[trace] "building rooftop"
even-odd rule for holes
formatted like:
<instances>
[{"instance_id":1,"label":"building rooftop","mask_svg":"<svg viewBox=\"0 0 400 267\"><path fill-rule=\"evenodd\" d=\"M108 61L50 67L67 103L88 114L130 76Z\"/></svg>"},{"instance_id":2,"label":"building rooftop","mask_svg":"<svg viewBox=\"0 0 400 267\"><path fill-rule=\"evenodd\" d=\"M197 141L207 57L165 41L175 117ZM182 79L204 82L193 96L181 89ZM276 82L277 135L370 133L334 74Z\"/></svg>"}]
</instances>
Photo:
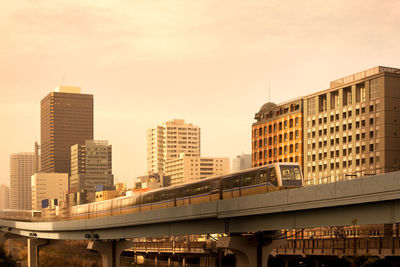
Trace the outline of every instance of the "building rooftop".
<instances>
[{"instance_id":1,"label":"building rooftop","mask_svg":"<svg viewBox=\"0 0 400 267\"><path fill-rule=\"evenodd\" d=\"M54 89L54 92L67 93L71 93L80 94L81 92L81 88L79 87L69 86L65 86L59 85L58 87Z\"/></svg>"}]
</instances>

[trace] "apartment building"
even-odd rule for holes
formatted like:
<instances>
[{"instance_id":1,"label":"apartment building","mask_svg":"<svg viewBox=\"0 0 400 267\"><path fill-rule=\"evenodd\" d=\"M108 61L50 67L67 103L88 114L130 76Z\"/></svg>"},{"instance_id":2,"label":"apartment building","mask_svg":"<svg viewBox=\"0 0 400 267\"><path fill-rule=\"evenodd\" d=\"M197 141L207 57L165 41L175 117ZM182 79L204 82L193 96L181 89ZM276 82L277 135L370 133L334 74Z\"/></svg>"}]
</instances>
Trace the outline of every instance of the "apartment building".
<instances>
[{"instance_id":1,"label":"apartment building","mask_svg":"<svg viewBox=\"0 0 400 267\"><path fill-rule=\"evenodd\" d=\"M200 156L200 128L191 123L187 123L183 120L173 119L175 120L168 121L163 124L147 130L147 174L155 173L164 174L165 162L171 159L177 159L181 153L183 153L188 156Z\"/></svg>"},{"instance_id":2,"label":"apartment building","mask_svg":"<svg viewBox=\"0 0 400 267\"><path fill-rule=\"evenodd\" d=\"M171 185L188 182L195 180L202 179L213 176L219 175L223 175L229 173L229 158L216 158L210 157L188 156L181 154L179 158L173 159L166 161L165 166L165 175L170 176Z\"/></svg>"},{"instance_id":3,"label":"apartment building","mask_svg":"<svg viewBox=\"0 0 400 267\"><path fill-rule=\"evenodd\" d=\"M329 89L304 97L304 176L307 184L317 184L394 171L400 170L400 69L379 66L331 82Z\"/></svg>"},{"instance_id":4,"label":"apartment building","mask_svg":"<svg viewBox=\"0 0 400 267\"><path fill-rule=\"evenodd\" d=\"M277 105L270 102L263 105L259 111L255 116L256 121L252 126L252 166L255 167L277 162L297 162L302 164L303 160L303 101L301 98Z\"/></svg>"},{"instance_id":5,"label":"apartment building","mask_svg":"<svg viewBox=\"0 0 400 267\"><path fill-rule=\"evenodd\" d=\"M11 209L27 210L31 210L31 177L37 170L37 166L35 163L35 156L33 152L22 152L20 153L14 153L10 155L10 205Z\"/></svg>"}]
</instances>

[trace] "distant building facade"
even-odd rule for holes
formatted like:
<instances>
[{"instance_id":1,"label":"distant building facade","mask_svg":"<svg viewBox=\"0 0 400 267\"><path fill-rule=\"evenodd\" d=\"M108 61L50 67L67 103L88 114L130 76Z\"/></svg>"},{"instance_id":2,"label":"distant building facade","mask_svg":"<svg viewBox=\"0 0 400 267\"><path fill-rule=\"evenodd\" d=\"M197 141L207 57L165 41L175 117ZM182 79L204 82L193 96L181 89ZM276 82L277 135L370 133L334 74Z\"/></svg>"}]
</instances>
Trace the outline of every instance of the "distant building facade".
<instances>
[{"instance_id":1,"label":"distant building facade","mask_svg":"<svg viewBox=\"0 0 400 267\"><path fill-rule=\"evenodd\" d=\"M179 158L173 159L166 161L165 166L165 174L171 178L171 185L188 182L213 176L219 175L223 175L229 173L229 158L216 158L210 157L188 156L181 154Z\"/></svg>"},{"instance_id":2,"label":"distant building facade","mask_svg":"<svg viewBox=\"0 0 400 267\"><path fill-rule=\"evenodd\" d=\"M32 210L42 210L42 200L49 199L58 199L59 201L64 200L66 195L68 191L68 173L36 173L31 176L32 206Z\"/></svg>"},{"instance_id":3,"label":"distant building facade","mask_svg":"<svg viewBox=\"0 0 400 267\"><path fill-rule=\"evenodd\" d=\"M252 167L252 158L251 154L242 154L237 156L235 157L237 158L232 159L232 171L235 172L242 170L244 170Z\"/></svg>"},{"instance_id":4,"label":"distant building facade","mask_svg":"<svg viewBox=\"0 0 400 267\"><path fill-rule=\"evenodd\" d=\"M99 185L113 185L114 179L112 172L112 147L107 141L93 140L86 140L84 145L75 144L71 148L71 165L70 188L70 192L80 192L84 190L95 192L96 186Z\"/></svg>"},{"instance_id":5,"label":"distant building facade","mask_svg":"<svg viewBox=\"0 0 400 267\"><path fill-rule=\"evenodd\" d=\"M134 186L134 190L145 189L147 188L152 189L160 188L169 186L171 184L171 180L169 176L161 175L163 174L154 173L152 174L146 175L138 177L137 178Z\"/></svg>"},{"instance_id":6,"label":"distant building facade","mask_svg":"<svg viewBox=\"0 0 400 267\"><path fill-rule=\"evenodd\" d=\"M303 101L301 98L278 105L270 102L263 105L258 113L255 114L256 121L252 126L252 166L255 167L277 162L297 162L302 164L303 160Z\"/></svg>"},{"instance_id":7,"label":"distant building facade","mask_svg":"<svg viewBox=\"0 0 400 267\"><path fill-rule=\"evenodd\" d=\"M126 195L127 188L125 183L119 183L115 185L98 185L96 186L95 199L96 202L101 201L107 200Z\"/></svg>"},{"instance_id":8,"label":"distant building facade","mask_svg":"<svg viewBox=\"0 0 400 267\"><path fill-rule=\"evenodd\" d=\"M304 152L305 156L303 172L307 184L316 184L330 182L357 177L400 170L400 69L384 67L380 66L330 82L329 89L304 97Z\"/></svg>"},{"instance_id":9,"label":"distant building facade","mask_svg":"<svg viewBox=\"0 0 400 267\"><path fill-rule=\"evenodd\" d=\"M165 166L164 165L169 159L177 159L181 153L185 153L188 156L200 156L200 128L191 123L187 123L183 120L173 119L175 120L168 121L163 124L147 130L147 174L158 173L163 174Z\"/></svg>"},{"instance_id":10,"label":"distant building facade","mask_svg":"<svg viewBox=\"0 0 400 267\"><path fill-rule=\"evenodd\" d=\"M35 163L35 156L33 152L23 152L19 153L14 153L10 155L10 209L31 210L31 176L35 173L37 169L37 165Z\"/></svg>"},{"instance_id":11,"label":"distant building facade","mask_svg":"<svg viewBox=\"0 0 400 267\"><path fill-rule=\"evenodd\" d=\"M3 184L1 184L0 187L0 210L5 209L9 209L10 207L10 190L8 186Z\"/></svg>"},{"instance_id":12,"label":"distant building facade","mask_svg":"<svg viewBox=\"0 0 400 267\"><path fill-rule=\"evenodd\" d=\"M85 94L80 94L80 87L73 87L59 86L55 91L50 93L41 100L41 172L70 173L71 146L77 144L84 145L85 141L93 139L93 95Z\"/></svg>"}]
</instances>

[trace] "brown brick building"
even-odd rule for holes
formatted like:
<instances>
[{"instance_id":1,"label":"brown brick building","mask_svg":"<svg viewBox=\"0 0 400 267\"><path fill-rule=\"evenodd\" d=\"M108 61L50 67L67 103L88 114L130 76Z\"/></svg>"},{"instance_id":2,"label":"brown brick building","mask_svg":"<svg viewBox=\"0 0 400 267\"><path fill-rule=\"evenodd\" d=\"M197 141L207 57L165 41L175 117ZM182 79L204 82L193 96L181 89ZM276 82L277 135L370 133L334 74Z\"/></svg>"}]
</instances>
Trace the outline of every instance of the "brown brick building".
<instances>
[{"instance_id":1,"label":"brown brick building","mask_svg":"<svg viewBox=\"0 0 400 267\"><path fill-rule=\"evenodd\" d=\"M303 135L302 131L303 115L302 111L303 105L303 99L297 99L280 105L278 106L273 103L267 103L262 106L259 112L255 114L255 119L257 120L252 126L252 166L254 167L276 162L299 162L301 165L303 161L303 146L302 141Z\"/></svg>"},{"instance_id":2,"label":"brown brick building","mask_svg":"<svg viewBox=\"0 0 400 267\"><path fill-rule=\"evenodd\" d=\"M85 94L80 94L80 88L76 87L71 87L59 86L55 91L50 93L41 100L41 172L70 173L71 146L77 144L84 145L86 140L93 140L93 95Z\"/></svg>"}]
</instances>

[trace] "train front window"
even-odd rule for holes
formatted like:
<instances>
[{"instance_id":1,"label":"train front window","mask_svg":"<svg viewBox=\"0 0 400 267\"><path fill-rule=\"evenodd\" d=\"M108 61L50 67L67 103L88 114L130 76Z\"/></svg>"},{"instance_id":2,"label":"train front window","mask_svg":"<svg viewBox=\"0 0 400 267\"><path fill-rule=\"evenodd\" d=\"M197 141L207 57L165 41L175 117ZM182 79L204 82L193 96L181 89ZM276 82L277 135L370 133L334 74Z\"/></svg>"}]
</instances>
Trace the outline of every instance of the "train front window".
<instances>
[{"instance_id":1,"label":"train front window","mask_svg":"<svg viewBox=\"0 0 400 267\"><path fill-rule=\"evenodd\" d=\"M281 175L282 180L301 180L301 173L300 168L299 166L287 165L280 165Z\"/></svg>"}]
</instances>

